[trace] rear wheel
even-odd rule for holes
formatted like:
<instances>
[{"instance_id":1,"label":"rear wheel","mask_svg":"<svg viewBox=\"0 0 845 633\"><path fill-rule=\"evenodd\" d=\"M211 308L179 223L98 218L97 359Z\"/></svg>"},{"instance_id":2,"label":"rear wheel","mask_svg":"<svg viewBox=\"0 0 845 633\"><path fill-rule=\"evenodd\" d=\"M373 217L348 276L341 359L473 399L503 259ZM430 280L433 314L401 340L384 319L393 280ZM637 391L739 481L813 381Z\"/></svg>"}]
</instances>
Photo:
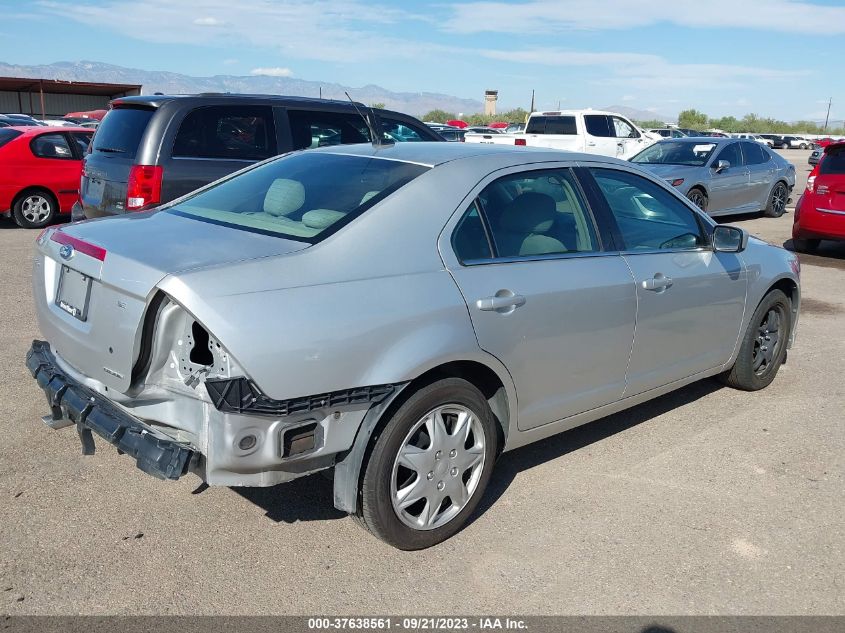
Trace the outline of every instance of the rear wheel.
<instances>
[{"instance_id":1,"label":"rear wheel","mask_svg":"<svg viewBox=\"0 0 845 633\"><path fill-rule=\"evenodd\" d=\"M773 188L770 195L768 204L764 211L765 216L775 218L783 215L785 211L788 198L788 190L786 186L783 182L777 182Z\"/></svg>"},{"instance_id":2,"label":"rear wheel","mask_svg":"<svg viewBox=\"0 0 845 633\"><path fill-rule=\"evenodd\" d=\"M13 216L17 224L24 228L41 228L53 222L58 212L58 204L53 195L45 190L38 189L29 191L19 197L13 207Z\"/></svg>"},{"instance_id":3,"label":"rear wheel","mask_svg":"<svg viewBox=\"0 0 845 633\"><path fill-rule=\"evenodd\" d=\"M693 188L687 193L687 198L691 201L703 211L707 211L708 200L708 196L702 189L698 188Z\"/></svg>"},{"instance_id":4,"label":"rear wheel","mask_svg":"<svg viewBox=\"0 0 845 633\"><path fill-rule=\"evenodd\" d=\"M734 365L730 370L720 375L720 379L728 385L741 390L754 391L768 386L774 379L786 355L786 347L791 329L791 301L781 290L772 290L764 298L755 311L743 337L738 355Z\"/></svg>"},{"instance_id":5,"label":"rear wheel","mask_svg":"<svg viewBox=\"0 0 845 633\"><path fill-rule=\"evenodd\" d=\"M818 249L821 239L814 239L792 238L793 250L800 252L813 252Z\"/></svg>"},{"instance_id":6,"label":"rear wheel","mask_svg":"<svg viewBox=\"0 0 845 633\"><path fill-rule=\"evenodd\" d=\"M446 378L424 387L412 395L392 416L376 440L362 479L358 521L377 537L400 549L407 550L423 549L444 541L461 529L478 504L490 477L497 451L497 424L484 396L471 383L459 378Z\"/></svg>"}]
</instances>

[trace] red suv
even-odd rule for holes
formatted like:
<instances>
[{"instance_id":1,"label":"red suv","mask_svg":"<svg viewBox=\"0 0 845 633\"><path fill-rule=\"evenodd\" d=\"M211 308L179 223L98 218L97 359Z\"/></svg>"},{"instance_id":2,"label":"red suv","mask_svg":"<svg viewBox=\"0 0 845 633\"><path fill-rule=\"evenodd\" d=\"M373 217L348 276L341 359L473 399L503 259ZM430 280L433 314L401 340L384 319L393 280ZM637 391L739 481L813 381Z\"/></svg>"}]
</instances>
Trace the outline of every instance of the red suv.
<instances>
[{"instance_id":1,"label":"red suv","mask_svg":"<svg viewBox=\"0 0 845 633\"><path fill-rule=\"evenodd\" d=\"M806 190L797 203L794 218L792 235L794 249L800 251L811 251L816 249L822 239L845 241L845 141L827 145L819 163L813 170L808 178Z\"/></svg>"},{"instance_id":2,"label":"red suv","mask_svg":"<svg viewBox=\"0 0 845 633\"><path fill-rule=\"evenodd\" d=\"M0 129L0 213L7 216L11 214L17 224L25 228L39 228L54 222L59 214L67 214L78 199L83 156L93 135L93 130L82 128L38 126L26 127L11 126Z\"/></svg>"}]
</instances>

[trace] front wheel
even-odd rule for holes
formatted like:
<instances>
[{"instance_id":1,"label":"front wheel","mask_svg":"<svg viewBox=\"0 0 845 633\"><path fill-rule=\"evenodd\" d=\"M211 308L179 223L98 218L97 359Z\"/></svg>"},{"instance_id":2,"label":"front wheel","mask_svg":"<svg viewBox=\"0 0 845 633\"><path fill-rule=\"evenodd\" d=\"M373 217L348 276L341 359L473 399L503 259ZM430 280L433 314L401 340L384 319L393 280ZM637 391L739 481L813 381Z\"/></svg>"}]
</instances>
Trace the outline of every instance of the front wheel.
<instances>
[{"instance_id":1,"label":"front wheel","mask_svg":"<svg viewBox=\"0 0 845 633\"><path fill-rule=\"evenodd\" d=\"M703 211L707 211L708 199L707 194L702 190L698 188L693 188L687 193L687 198Z\"/></svg>"},{"instance_id":2,"label":"front wheel","mask_svg":"<svg viewBox=\"0 0 845 633\"><path fill-rule=\"evenodd\" d=\"M774 379L786 355L786 348L791 329L791 301L781 290L772 290L764 298L755 311L743 337L736 361L731 369L720 375L720 379L729 386L746 391L755 391L768 386Z\"/></svg>"},{"instance_id":3,"label":"front wheel","mask_svg":"<svg viewBox=\"0 0 845 633\"><path fill-rule=\"evenodd\" d=\"M460 378L446 378L421 388L396 410L376 439L362 481L358 516L362 524L377 537L402 550L417 550L432 546L449 538L462 528L478 504L490 478L497 451L498 435L495 419L482 393L470 383Z\"/></svg>"},{"instance_id":4,"label":"front wheel","mask_svg":"<svg viewBox=\"0 0 845 633\"><path fill-rule=\"evenodd\" d=\"M778 182L772 189L767 206L764 211L767 217L777 218L783 215L785 211L788 198L788 190L786 186L783 182Z\"/></svg>"}]
</instances>

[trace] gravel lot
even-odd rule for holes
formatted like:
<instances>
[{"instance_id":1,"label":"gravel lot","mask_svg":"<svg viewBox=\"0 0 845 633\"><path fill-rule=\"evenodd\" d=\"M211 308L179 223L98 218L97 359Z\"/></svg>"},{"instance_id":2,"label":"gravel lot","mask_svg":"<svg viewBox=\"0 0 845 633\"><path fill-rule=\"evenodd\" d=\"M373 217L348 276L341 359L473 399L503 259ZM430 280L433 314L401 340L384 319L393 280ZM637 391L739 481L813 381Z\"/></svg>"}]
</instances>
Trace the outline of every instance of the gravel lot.
<instances>
[{"instance_id":1,"label":"gravel lot","mask_svg":"<svg viewBox=\"0 0 845 633\"><path fill-rule=\"evenodd\" d=\"M40 422L47 405L22 363L31 339L39 336L30 299L30 252L36 234L0 219L0 255L6 275L0 293L4 325L0 334L0 613L26 614L403 614L845 614L844 494L845 412L845 245L826 245L818 256L801 256L804 300L797 344L775 382L761 393L740 393L708 380L622 413L503 456L476 519L464 531L443 545L418 553L401 553L375 540L331 507L331 483L320 475L269 489L200 488L193 476L168 484L145 475L101 441L97 455L83 459L74 429L51 431ZM731 221L780 246L790 238L791 210L780 219L730 217ZM808 175L807 151L782 152L798 166L800 191Z\"/></svg>"}]
</instances>

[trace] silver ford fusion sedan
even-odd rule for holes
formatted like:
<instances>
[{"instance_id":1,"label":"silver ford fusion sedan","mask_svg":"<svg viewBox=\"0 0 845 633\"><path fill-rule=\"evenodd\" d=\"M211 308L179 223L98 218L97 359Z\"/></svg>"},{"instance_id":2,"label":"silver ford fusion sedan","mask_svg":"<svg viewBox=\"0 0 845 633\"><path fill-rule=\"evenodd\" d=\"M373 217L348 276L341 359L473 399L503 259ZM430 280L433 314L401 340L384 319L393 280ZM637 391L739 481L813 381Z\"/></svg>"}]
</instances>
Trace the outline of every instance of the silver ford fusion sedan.
<instances>
[{"instance_id":1,"label":"silver ford fusion sedan","mask_svg":"<svg viewBox=\"0 0 845 633\"><path fill-rule=\"evenodd\" d=\"M420 549L442 541L461 529L480 501L499 454L649 400L702 378L718 376L737 389L758 390L772 382L794 338L799 306L799 265L795 255L713 221L668 185L627 162L590 155L483 145L411 143L389 147L341 146L288 154L245 169L155 211L47 229L37 240L33 282L38 321L45 340L33 342L26 364L48 398L50 428L76 427L85 453L93 453L95 435L135 460L140 469L165 480L194 472L210 485L269 486L320 470L334 468L334 504L383 540L402 549Z\"/></svg>"},{"instance_id":2,"label":"silver ford fusion sedan","mask_svg":"<svg viewBox=\"0 0 845 633\"><path fill-rule=\"evenodd\" d=\"M631 161L673 185L699 207L712 216L732 214L764 212L768 217L780 217L785 211L791 192L795 185L795 166L763 144L752 140L708 137L664 140L653 145L631 158Z\"/></svg>"}]
</instances>

